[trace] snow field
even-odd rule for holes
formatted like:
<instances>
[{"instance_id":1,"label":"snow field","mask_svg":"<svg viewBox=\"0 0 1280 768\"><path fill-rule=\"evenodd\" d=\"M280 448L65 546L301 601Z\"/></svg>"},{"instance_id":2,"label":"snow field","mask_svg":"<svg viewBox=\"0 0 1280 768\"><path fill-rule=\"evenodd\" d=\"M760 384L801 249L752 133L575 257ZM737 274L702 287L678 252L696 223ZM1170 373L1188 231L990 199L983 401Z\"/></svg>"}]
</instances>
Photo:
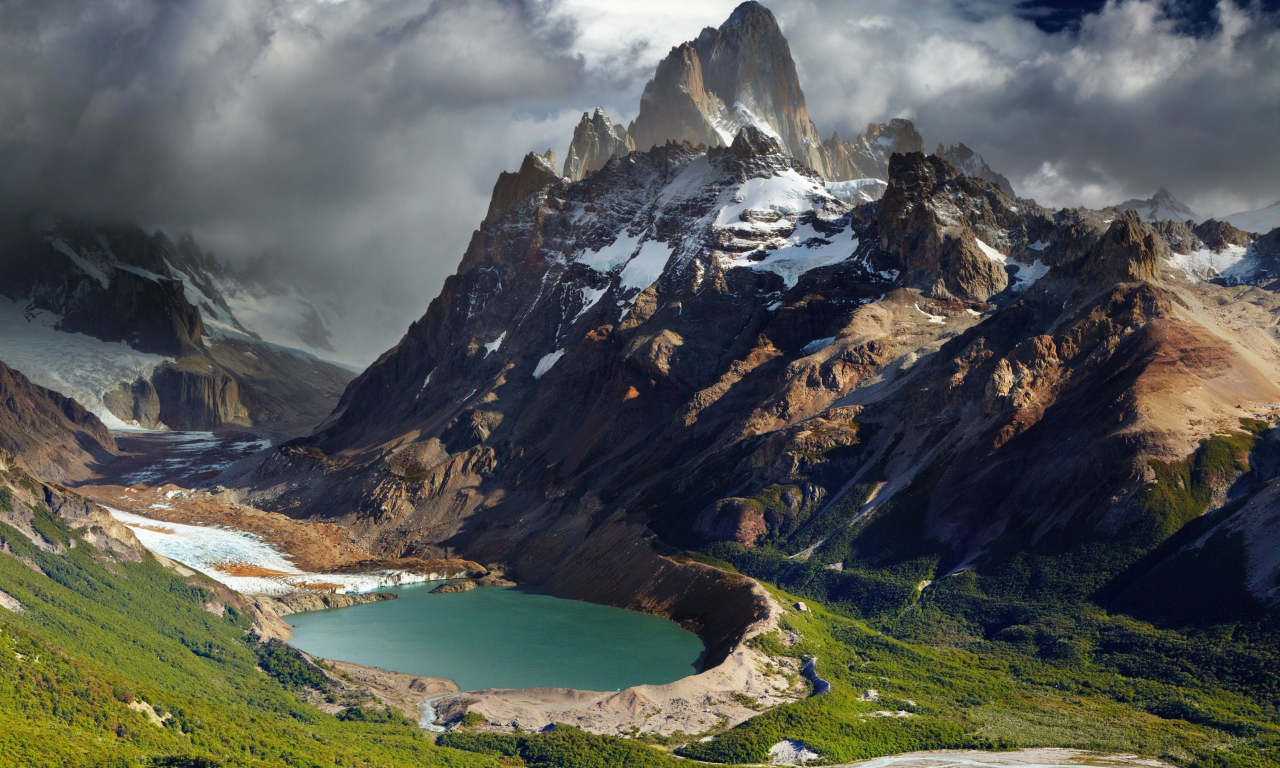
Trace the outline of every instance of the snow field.
<instances>
[{"instance_id":1,"label":"snow field","mask_svg":"<svg viewBox=\"0 0 1280 768\"><path fill-rule=\"evenodd\" d=\"M254 534L232 529L162 522L107 507L113 517L130 528L147 549L202 573L240 593L279 595L308 590L307 585L338 585L324 590L342 593L365 592L381 587L430 581L426 575L390 570L361 574L322 574L305 572L297 568L277 549ZM254 567L280 573L272 576L233 576L218 568L231 565Z\"/></svg>"},{"instance_id":2,"label":"snow field","mask_svg":"<svg viewBox=\"0 0 1280 768\"><path fill-rule=\"evenodd\" d=\"M138 424L124 422L109 411L103 402L102 397L123 383L131 383L140 378L150 378L157 366L170 360L162 356L139 352L123 343L110 343L82 334L60 332L53 327L60 318L49 313L37 311L29 319L24 312L26 302L0 297L0 359L35 383L73 398L112 429L137 429Z\"/></svg>"}]
</instances>

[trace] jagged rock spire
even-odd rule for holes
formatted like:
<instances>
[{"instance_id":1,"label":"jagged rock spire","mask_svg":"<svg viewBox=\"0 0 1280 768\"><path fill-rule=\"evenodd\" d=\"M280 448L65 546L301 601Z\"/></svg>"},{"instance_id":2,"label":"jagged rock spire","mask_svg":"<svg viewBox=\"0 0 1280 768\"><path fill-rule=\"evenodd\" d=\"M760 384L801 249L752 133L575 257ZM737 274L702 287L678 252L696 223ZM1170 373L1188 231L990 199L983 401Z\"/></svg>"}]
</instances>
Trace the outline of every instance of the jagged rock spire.
<instances>
[{"instance_id":1,"label":"jagged rock spire","mask_svg":"<svg viewBox=\"0 0 1280 768\"><path fill-rule=\"evenodd\" d=\"M997 185L1008 195L1014 196L1014 191L1009 181L1006 177L992 169L981 156L963 143L946 148L940 143L934 154L948 161L959 171L965 175L989 181Z\"/></svg>"},{"instance_id":2,"label":"jagged rock spire","mask_svg":"<svg viewBox=\"0 0 1280 768\"><path fill-rule=\"evenodd\" d=\"M818 133L809 116L789 47L772 13L757 2L747 2L740 5L719 29L705 28L696 40L673 48L644 90L640 113L629 129L637 149L645 150L669 140L686 140L695 145L728 146L742 126L751 125L778 138L789 154L822 173L826 165Z\"/></svg>"},{"instance_id":3,"label":"jagged rock spire","mask_svg":"<svg viewBox=\"0 0 1280 768\"><path fill-rule=\"evenodd\" d=\"M623 156L636 149L635 142L622 126L614 124L601 107L597 107L594 114L583 113L582 119L577 126L564 164L563 175L573 181L579 180L588 173L603 167L612 156Z\"/></svg>"}]
</instances>

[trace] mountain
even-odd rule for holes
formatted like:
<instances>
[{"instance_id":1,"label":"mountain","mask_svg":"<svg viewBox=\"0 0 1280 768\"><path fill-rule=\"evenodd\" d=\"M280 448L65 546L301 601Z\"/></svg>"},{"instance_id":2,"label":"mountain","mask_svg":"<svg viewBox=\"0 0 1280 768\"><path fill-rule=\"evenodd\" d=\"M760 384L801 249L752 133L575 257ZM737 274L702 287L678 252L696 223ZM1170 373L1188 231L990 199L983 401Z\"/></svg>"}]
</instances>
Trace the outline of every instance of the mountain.
<instances>
[{"instance_id":1,"label":"mountain","mask_svg":"<svg viewBox=\"0 0 1280 768\"><path fill-rule=\"evenodd\" d=\"M638 149L647 150L671 140L716 147L729 145L740 127L752 126L780 141L790 154L812 168L823 169L821 141L809 116L789 46L770 11L758 3L748 2L739 6L719 29L705 28L696 40L675 47L659 65L654 78L645 87L638 116L628 129Z\"/></svg>"},{"instance_id":2,"label":"mountain","mask_svg":"<svg viewBox=\"0 0 1280 768\"><path fill-rule=\"evenodd\" d=\"M1113 207L1122 210L1135 210L1145 221L1159 221L1163 220L1200 222L1202 218L1177 199L1162 186L1153 197L1143 200L1131 199Z\"/></svg>"},{"instance_id":3,"label":"mountain","mask_svg":"<svg viewBox=\"0 0 1280 768\"><path fill-rule=\"evenodd\" d=\"M693 107L730 94L756 94L752 103L804 105L770 13L752 2L663 61L630 131L638 147L574 182L537 154L496 182L489 213L439 297L399 343L351 383L334 413L315 433L275 452L241 485L247 499L293 513L333 517L359 532L362 544L385 556L465 556L510 564L525 578L573 596L631 606L675 587L661 547L757 546L837 566L845 555L860 562L893 564L897 545L875 554L881 526L932 560L934 576L982 566L995 570L1018 549L1103 546L1114 555L1089 578L1110 578L1220 499L1240 473L1228 470L1209 479L1209 496L1180 499L1176 517L1151 500L1159 467L1196 461L1204 441L1239 432L1241 415L1263 419L1280 396L1276 345L1263 309L1276 303L1268 292L1242 306L1237 289L1275 279L1275 247L1227 224L1147 219L1180 205L1163 189L1143 211L1048 210L1006 192L1006 183L965 146L889 156L883 198L858 206L832 193L822 174L797 156L803 132L787 134L776 109L718 145ZM608 563L644 581L647 598L619 590L597 571ZM910 124L897 121L875 144L919 140ZM854 521L881 520L853 538L835 546L833 535ZM685 138L653 146L654 127L680 123Z\"/></svg>"},{"instance_id":4,"label":"mountain","mask_svg":"<svg viewBox=\"0 0 1280 768\"><path fill-rule=\"evenodd\" d=\"M73 400L59 393L34 384L20 373L0 361L0 440L0 447L29 471L56 481L78 480L89 476L89 467L117 451L114 439L100 420Z\"/></svg>"},{"instance_id":5,"label":"mountain","mask_svg":"<svg viewBox=\"0 0 1280 768\"><path fill-rule=\"evenodd\" d=\"M613 156L623 156L636 149L634 140L622 126L614 125L602 108L597 107L593 114L584 113L582 119L576 128L564 164L563 175L574 181L580 180L585 174L599 169Z\"/></svg>"},{"instance_id":6,"label":"mountain","mask_svg":"<svg viewBox=\"0 0 1280 768\"><path fill-rule=\"evenodd\" d=\"M751 126L779 142L785 152L826 179L835 182L863 179L885 179L890 154L923 151L923 142L912 123L902 119L872 125L852 142L841 139L837 133L823 142L809 114L789 46L772 13L757 2L747 2L740 5L720 28L705 28L696 39L673 48L644 89L638 115L625 132L634 142L632 149L647 150L669 141L686 141L695 146L718 147L730 145L740 128ZM863 186L861 196L876 200L883 186ZM852 186L844 187L851 200L858 195Z\"/></svg>"},{"instance_id":7,"label":"mountain","mask_svg":"<svg viewBox=\"0 0 1280 768\"><path fill-rule=\"evenodd\" d=\"M961 142L948 148L940 144L935 151L935 155L946 160L961 173L988 181L998 186L1006 195L1015 196L1013 189L1007 178L991 169L981 156Z\"/></svg>"},{"instance_id":8,"label":"mountain","mask_svg":"<svg viewBox=\"0 0 1280 768\"><path fill-rule=\"evenodd\" d=\"M563 171L550 153L526 155L517 171L501 173L456 272L399 342L348 384L332 413L309 434L277 446L221 482L228 501L341 525L375 557L470 557L556 594L664 615L699 633L708 646L703 674L732 678L749 649L807 684L806 700L769 709L742 691L743 722L699 735L658 733L686 759L754 765L792 755L837 764L910 749L999 749L1032 744L1135 751L1188 765L1269 765L1280 743L1269 714L1280 686L1280 565L1273 532L1280 484L1280 341L1274 332L1280 232L1260 237L1224 222L1163 215L1180 205L1165 191L1129 210L1048 209L1016 196L963 144L926 156L909 121L874 125L854 142L817 142L786 42L768 10L749 2L663 60L625 134L600 111L582 121ZM674 764L636 738L658 718L642 686L612 695L557 690L468 692L442 742L488 759L546 764ZM137 597L118 601L130 632L184 665L180 691L208 690L209 668L173 650L172 637L228 666L228 697L249 695L291 715L224 629L149 571L181 627L166 634L137 623ZM216 347L172 278L129 260L115 263L154 271L146 313L131 310L148 353ZM547 757L554 735L528 733L586 701L629 713L626 759L617 740L573 741L578 760ZM125 294L85 246L69 243L58 273L77 295ZM104 567L83 578L13 537L73 589L135 589ZM22 606L36 595L24 566L0 556L5 591ZM329 722L301 709L330 736L299 740L313 754L347 745ZM84 606L86 635L115 620ZM64 298L58 318L99 316Z\"/></svg>"},{"instance_id":9,"label":"mountain","mask_svg":"<svg viewBox=\"0 0 1280 768\"><path fill-rule=\"evenodd\" d=\"M1254 211L1241 212L1224 217L1223 220L1245 231L1265 234L1280 226L1280 201L1265 208Z\"/></svg>"},{"instance_id":10,"label":"mountain","mask_svg":"<svg viewBox=\"0 0 1280 768\"><path fill-rule=\"evenodd\" d=\"M308 338L316 348L325 346L326 331L315 311L294 313L297 323L289 333L279 333L280 314L288 315L290 294L239 277L202 252L189 236L175 244L162 233L148 234L133 226L98 224L67 219L39 218L9 222L0 255L0 319L5 331L0 338L0 358L41 384L68 393L109 424L210 430L225 425L255 427L278 433L294 433L324 418L353 373L306 352L274 341Z\"/></svg>"}]
</instances>

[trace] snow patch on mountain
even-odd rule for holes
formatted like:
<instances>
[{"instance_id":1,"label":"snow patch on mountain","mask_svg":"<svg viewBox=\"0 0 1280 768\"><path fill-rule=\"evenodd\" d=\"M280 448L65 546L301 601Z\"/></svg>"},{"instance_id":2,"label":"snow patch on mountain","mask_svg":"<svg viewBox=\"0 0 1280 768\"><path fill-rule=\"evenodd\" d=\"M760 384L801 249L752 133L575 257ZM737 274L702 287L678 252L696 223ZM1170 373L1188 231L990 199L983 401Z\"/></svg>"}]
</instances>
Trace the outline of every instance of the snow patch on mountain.
<instances>
[{"instance_id":1,"label":"snow patch on mountain","mask_svg":"<svg viewBox=\"0 0 1280 768\"><path fill-rule=\"evenodd\" d=\"M887 188L887 182L881 179L873 178L865 178L834 182L827 182L826 187L829 192L838 198L853 205L858 205L880 199Z\"/></svg>"},{"instance_id":2,"label":"snow patch on mountain","mask_svg":"<svg viewBox=\"0 0 1280 768\"><path fill-rule=\"evenodd\" d=\"M593 307L597 304L604 295L608 292L608 288L594 288L584 287L582 290L582 298L583 304L581 308L569 323L575 323Z\"/></svg>"},{"instance_id":3,"label":"snow patch on mountain","mask_svg":"<svg viewBox=\"0 0 1280 768\"><path fill-rule=\"evenodd\" d=\"M613 243L596 250L584 252L576 257L575 261L584 265L598 272L606 274L610 273L620 265L626 263L636 252L643 234L631 235L624 231L619 233Z\"/></svg>"},{"instance_id":4,"label":"snow patch on mountain","mask_svg":"<svg viewBox=\"0 0 1280 768\"><path fill-rule=\"evenodd\" d=\"M1037 259L1033 261L1031 265L1025 265L1015 261L1013 265L1017 268L1014 277L1016 281L1013 287L1014 292L1021 292L1037 281L1048 273L1050 266Z\"/></svg>"},{"instance_id":5,"label":"snow patch on mountain","mask_svg":"<svg viewBox=\"0 0 1280 768\"><path fill-rule=\"evenodd\" d=\"M1224 217L1223 220L1244 231L1261 234L1265 234L1280 226L1280 201L1277 202L1263 209L1241 212Z\"/></svg>"},{"instance_id":6,"label":"snow patch on mountain","mask_svg":"<svg viewBox=\"0 0 1280 768\"><path fill-rule=\"evenodd\" d=\"M76 251L62 240L55 238L51 244L54 249L66 256L74 263L76 267L99 282L104 289L110 285L110 279L103 267L94 263Z\"/></svg>"},{"instance_id":7,"label":"snow patch on mountain","mask_svg":"<svg viewBox=\"0 0 1280 768\"><path fill-rule=\"evenodd\" d=\"M139 378L150 378L156 367L170 359L162 356L139 352L124 344L107 342L82 334L61 332L54 328L60 317L35 309L29 314L25 311L26 303L0 296L0 359L35 383L73 398L93 413L111 429L137 428L138 424L127 424L110 412L103 403L103 396L123 384L131 384Z\"/></svg>"},{"instance_id":8,"label":"snow patch on mountain","mask_svg":"<svg viewBox=\"0 0 1280 768\"><path fill-rule=\"evenodd\" d=\"M770 250L761 260L758 250L729 260L729 266L772 272L782 277L787 288L795 287L801 275L810 270L838 263L851 257L860 244L851 227L834 236L828 236L815 230L810 223L798 225L782 247Z\"/></svg>"},{"instance_id":9,"label":"snow patch on mountain","mask_svg":"<svg viewBox=\"0 0 1280 768\"><path fill-rule=\"evenodd\" d=\"M797 214L820 208L824 199L835 199L823 183L802 175L793 169L787 169L773 176L765 178L752 178L743 183L733 195L730 203L721 208L716 219L716 226L723 228L740 219L745 211L774 211L784 214Z\"/></svg>"},{"instance_id":10,"label":"snow patch on mountain","mask_svg":"<svg viewBox=\"0 0 1280 768\"><path fill-rule=\"evenodd\" d=\"M672 247L656 240L648 240L643 243L633 258L629 261L620 274L620 286L625 289L644 289L656 282L665 269L672 253Z\"/></svg>"},{"instance_id":11,"label":"snow patch on mountain","mask_svg":"<svg viewBox=\"0 0 1280 768\"><path fill-rule=\"evenodd\" d=\"M1015 260L1010 262L1010 257L1004 254L980 239L975 238L978 247L990 260L1005 266L1013 266L1015 270L1013 277L1014 281L1011 285L1011 289L1016 293L1020 293L1049 272L1049 266L1036 259L1029 265L1023 264ZM1036 250L1044 250L1045 244L1038 243L1030 246Z\"/></svg>"},{"instance_id":12,"label":"snow patch on mountain","mask_svg":"<svg viewBox=\"0 0 1280 768\"><path fill-rule=\"evenodd\" d=\"M497 351L501 348L502 344L506 337L507 333L504 331L493 341L483 345L486 350L486 357L490 354Z\"/></svg>"},{"instance_id":13,"label":"snow patch on mountain","mask_svg":"<svg viewBox=\"0 0 1280 768\"><path fill-rule=\"evenodd\" d=\"M566 349L559 349L542 357L536 365L533 374L533 378L539 379L554 366L557 361L565 354Z\"/></svg>"},{"instance_id":14,"label":"snow patch on mountain","mask_svg":"<svg viewBox=\"0 0 1280 768\"><path fill-rule=\"evenodd\" d=\"M431 576L391 570L360 574L319 574L300 570L273 546L254 534L232 529L158 521L107 507L114 518L126 525L147 549L194 569L241 593L278 595L308 590L308 585L337 585L324 589L340 593L365 592L381 587L429 581ZM247 566L274 572L269 576L234 576L225 571Z\"/></svg>"},{"instance_id":15,"label":"snow patch on mountain","mask_svg":"<svg viewBox=\"0 0 1280 768\"><path fill-rule=\"evenodd\" d=\"M1235 245L1228 245L1219 252L1206 247L1188 254L1183 254L1174 252L1166 262L1171 268L1181 271L1189 282L1196 282L1221 278L1230 283L1249 283L1256 272L1260 271L1255 259L1249 258L1249 248Z\"/></svg>"}]
</instances>

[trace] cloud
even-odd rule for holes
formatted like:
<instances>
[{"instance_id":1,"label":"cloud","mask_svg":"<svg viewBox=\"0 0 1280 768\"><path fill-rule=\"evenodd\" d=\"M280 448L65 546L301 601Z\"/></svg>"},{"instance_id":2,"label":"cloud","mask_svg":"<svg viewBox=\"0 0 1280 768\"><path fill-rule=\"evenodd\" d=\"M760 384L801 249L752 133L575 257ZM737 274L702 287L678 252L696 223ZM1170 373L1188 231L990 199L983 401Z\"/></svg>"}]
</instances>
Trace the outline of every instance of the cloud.
<instances>
[{"instance_id":1,"label":"cloud","mask_svg":"<svg viewBox=\"0 0 1280 768\"><path fill-rule=\"evenodd\" d=\"M130 221L195 233L200 243L238 261L269 251L292 277L345 302L370 324L368 360L394 342L453 270L499 171L516 166L525 151L571 134L573 121L562 105L586 82L583 60L568 49L576 34L571 22L535 0L349 0L332 4L302 0L196 0L192 2L35 2L6 5L0 30L0 203L3 211L47 211Z\"/></svg>"},{"instance_id":2,"label":"cloud","mask_svg":"<svg viewBox=\"0 0 1280 768\"><path fill-rule=\"evenodd\" d=\"M268 252L285 274L351 318L344 337L368 361L393 344L453 272L500 170L516 168L524 152L552 147L562 156L581 111L602 104L621 122L634 117L643 85L670 47L727 18L734 0L661 0L635 5L601 0L83 0L10 0L0 16L0 211L40 210L130 221L193 233L202 244L239 263ZM1279 197L1280 43L1274 13L1220 2L1207 25L1189 25L1156 0L1122 0L1050 25L1016 0L778 0L769 3L789 37L811 113L822 132L859 133L868 123L902 115L914 119L929 143L965 141L1012 179L1018 191L1052 205L1100 205L1149 194L1162 184L1203 213L1226 213L1272 202Z\"/></svg>"},{"instance_id":3,"label":"cloud","mask_svg":"<svg viewBox=\"0 0 1280 768\"><path fill-rule=\"evenodd\" d=\"M1280 143L1274 137L1280 121L1280 35L1275 14L1220 1L1213 13L1217 23L1194 34L1176 13L1178 5L1147 0L1112 1L1058 32L1046 32L1011 4L936 3L901 0L855 2L796 2L783 4L778 12L797 59L811 114L823 131L836 127L844 134L862 131L866 123L900 115L914 120L929 144L966 142L1013 180L1016 190L1049 205L1106 205L1134 196L1146 197L1162 185L1205 214L1226 214L1280 199Z\"/></svg>"}]
</instances>

